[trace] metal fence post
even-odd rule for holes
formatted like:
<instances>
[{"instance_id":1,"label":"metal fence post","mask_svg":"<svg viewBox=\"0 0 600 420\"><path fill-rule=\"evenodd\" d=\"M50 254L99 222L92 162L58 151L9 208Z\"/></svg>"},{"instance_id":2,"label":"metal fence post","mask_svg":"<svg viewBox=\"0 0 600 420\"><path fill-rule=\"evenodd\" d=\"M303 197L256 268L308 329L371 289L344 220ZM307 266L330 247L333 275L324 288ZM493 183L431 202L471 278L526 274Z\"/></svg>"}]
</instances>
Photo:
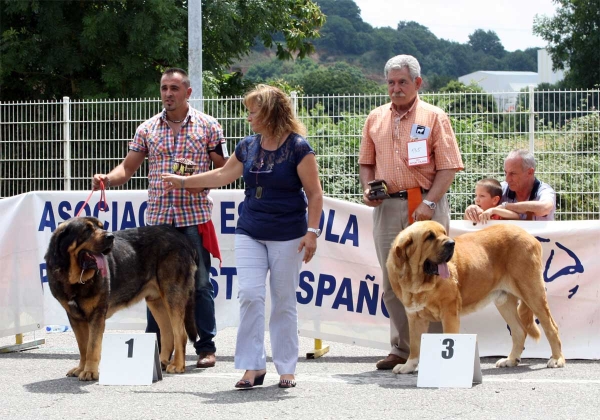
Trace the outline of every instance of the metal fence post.
<instances>
[{"instance_id":1,"label":"metal fence post","mask_svg":"<svg viewBox=\"0 0 600 420\"><path fill-rule=\"evenodd\" d=\"M534 101L534 86L529 84L529 118L529 149L530 153L534 154L534 148L535 144L534 140L535 136L535 123L534 114L535 110Z\"/></svg>"},{"instance_id":2,"label":"metal fence post","mask_svg":"<svg viewBox=\"0 0 600 420\"><path fill-rule=\"evenodd\" d=\"M297 118L298 114L298 100L297 93L296 91L292 91L291 94L291 99L294 112L294 114Z\"/></svg>"},{"instance_id":3,"label":"metal fence post","mask_svg":"<svg viewBox=\"0 0 600 420\"><path fill-rule=\"evenodd\" d=\"M70 144L71 139L70 124L71 121L70 116L70 98L66 96L63 99L63 129L64 151L64 176L65 180L64 189L66 191L71 191L71 167Z\"/></svg>"}]
</instances>

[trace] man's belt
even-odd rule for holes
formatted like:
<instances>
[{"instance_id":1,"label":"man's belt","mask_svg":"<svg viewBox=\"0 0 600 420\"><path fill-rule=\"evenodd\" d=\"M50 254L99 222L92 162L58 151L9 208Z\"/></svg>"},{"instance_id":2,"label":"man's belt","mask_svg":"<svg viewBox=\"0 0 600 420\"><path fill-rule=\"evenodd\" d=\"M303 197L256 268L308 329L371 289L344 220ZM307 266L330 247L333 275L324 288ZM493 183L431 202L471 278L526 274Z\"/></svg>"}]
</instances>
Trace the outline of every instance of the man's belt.
<instances>
[{"instance_id":1,"label":"man's belt","mask_svg":"<svg viewBox=\"0 0 600 420\"><path fill-rule=\"evenodd\" d=\"M416 209L422 201L422 193L429 192L420 187L416 187L411 189L399 191L395 193L389 194L390 198L399 198L402 200L408 200L408 220L409 224L414 223L413 214Z\"/></svg>"},{"instance_id":2,"label":"man's belt","mask_svg":"<svg viewBox=\"0 0 600 420\"><path fill-rule=\"evenodd\" d=\"M398 198L406 200L409 196L409 192L415 192L418 190L422 193L426 193L429 191L422 188L418 187L412 189L399 191L395 193L390 193L389 196L391 198Z\"/></svg>"}]
</instances>

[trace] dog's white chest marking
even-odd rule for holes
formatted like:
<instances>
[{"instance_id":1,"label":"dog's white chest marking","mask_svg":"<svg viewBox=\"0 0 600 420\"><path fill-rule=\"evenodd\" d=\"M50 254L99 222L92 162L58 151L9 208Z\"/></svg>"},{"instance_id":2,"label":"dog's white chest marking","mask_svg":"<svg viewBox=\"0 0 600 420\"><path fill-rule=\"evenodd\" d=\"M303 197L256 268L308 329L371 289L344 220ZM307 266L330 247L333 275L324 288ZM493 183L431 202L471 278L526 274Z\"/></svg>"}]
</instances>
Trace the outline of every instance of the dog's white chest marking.
<instances>
[{"instance_id":1,"label":"dog's white chest marking","mask_svg":"<svg viewBox=\"0 0 600 420\"><path fill-rule=\"evenodd\" d=\"M409 313L419 312L419 311L423 310L426 306L426 304L424 303L415 303L409 306L405 306L405 311Z\"/></svg>"}]
</instances>

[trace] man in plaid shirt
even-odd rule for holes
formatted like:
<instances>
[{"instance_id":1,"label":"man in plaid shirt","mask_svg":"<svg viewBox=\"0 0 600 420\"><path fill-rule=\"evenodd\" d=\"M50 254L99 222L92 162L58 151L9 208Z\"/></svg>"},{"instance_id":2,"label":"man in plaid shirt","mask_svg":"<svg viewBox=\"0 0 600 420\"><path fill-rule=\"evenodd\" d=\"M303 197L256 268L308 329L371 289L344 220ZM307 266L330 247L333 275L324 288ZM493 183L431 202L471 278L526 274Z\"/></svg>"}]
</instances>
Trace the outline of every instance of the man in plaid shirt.
<instances>
[{"instance_id":1,"label":"man in plaid shirt","mask_svg":"<svg viewBox=\"0 0 600 420\"><path fill-rule=\"evenodd\" d=\"M221 126L215 119L192 108L188 102L192 89L186 72L178 68L170 68L162 74L160 88L163 111L141 124L129 146L129 151L123 162L107 174L96 174L93 178L93 188L98 189L101 180L106 187L122 185L130 179L147 157L149 164L149 178L147 220L148 225L172 224L189 238L196 248L201 262L196 273L195 316L199 339L193 344L199 357L196 367L207 368L216 364L216 348L213 340L216 333L213 287L209 277L211 262L210 251L217 256L207 243L206 238L215 237L211 219L212 201L208 196L208 190L190 188L165 192L160 174L173 171L176 162L182 162L195 173L208 171L212 162L215 167L222 167L229 158ZM148 325L146 331L159 333L158 325L148 309Z\"/></svg>"},{"instance_id":2,"label":"man in plaid shirt","mask_svg":"<svg viewBox=\"0 0 600 420\"><path fill-rule=\"evenodd\" d=\"M383 274L384 303L389 314L391 351L388 356L377 363L377 369L393 369L396 365L405 363L409 353L409 339L408 322L403 305L392 290L387 274L386 263L391 245L397 234L414 221L431 220L439 222L449 231L450 213L446 195L457 171L464 168L457 142L448 117L441 109L420 100L418 93L422 83L419 61L409 55L400 55L390 59L386 64L384 71L391 103L376 108L369 115L364 125L359 157L359 174L364 193L363 202L373 208L373 233L376 252ZM388 185L383 195L370 196L371 190L369 182L382 179ZM432 323L434 332L442 332L441 323Z\"/></svg>"}]
</instances>

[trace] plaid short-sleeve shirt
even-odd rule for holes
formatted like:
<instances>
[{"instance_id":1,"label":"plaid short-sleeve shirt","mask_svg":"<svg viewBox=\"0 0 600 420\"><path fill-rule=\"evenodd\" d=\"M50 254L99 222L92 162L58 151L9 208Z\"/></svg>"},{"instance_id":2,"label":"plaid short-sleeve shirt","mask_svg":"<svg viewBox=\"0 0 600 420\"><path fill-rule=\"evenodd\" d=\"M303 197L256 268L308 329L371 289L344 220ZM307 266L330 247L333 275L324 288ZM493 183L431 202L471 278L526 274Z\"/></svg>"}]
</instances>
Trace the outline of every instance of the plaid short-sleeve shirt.
<instances>
[{"instance_id":1,"label":"plaid short-sleeve shirt","mask_svg":"<svg viewBox=\"0 0 600 420\"><path fill-rule=\"evenodd\" d=\"M401 117L390 103L374 109L369 115L365 123L360 149L359 164L375 165L375 178L385 180L391 193L418 187L430 190L438 170L455 169L460 170L464 168L457 142L448 117L441 109L422 101L417 95L413 106ZM420 127L423 132L428 133L427 140L429 163L416 166L408 166L408 144L411 140L411 133L413 126Z\"/></svg>"},{"instance_id":2,"label":"plaid short-sleeve shirt","mask_svg":"<svg viewBox=\"0 0 600 420\"><path fill-rule=\"evenodd\" d=\"M189 107L188 113L183 122L177 137L173 137L173 132L167 123L165 110L146 121L139 126L133 139L129 144L129 150L146 153L149 164L149 180L147 221L149 225L170 224L174 222L175 226L191 226L201 224L209 221L211 217L212 203L207 191L195 194L191 194L185 190L177 189L168 192L164 189L160 174L166 172L173 172L174 159L183 158L193 161L197 166L194 173L201 173L209 170L211 161L208 153L216 148L221 143L226 151L225 141L220 124L212 117Z\"/></svg>"}]
</instances>

